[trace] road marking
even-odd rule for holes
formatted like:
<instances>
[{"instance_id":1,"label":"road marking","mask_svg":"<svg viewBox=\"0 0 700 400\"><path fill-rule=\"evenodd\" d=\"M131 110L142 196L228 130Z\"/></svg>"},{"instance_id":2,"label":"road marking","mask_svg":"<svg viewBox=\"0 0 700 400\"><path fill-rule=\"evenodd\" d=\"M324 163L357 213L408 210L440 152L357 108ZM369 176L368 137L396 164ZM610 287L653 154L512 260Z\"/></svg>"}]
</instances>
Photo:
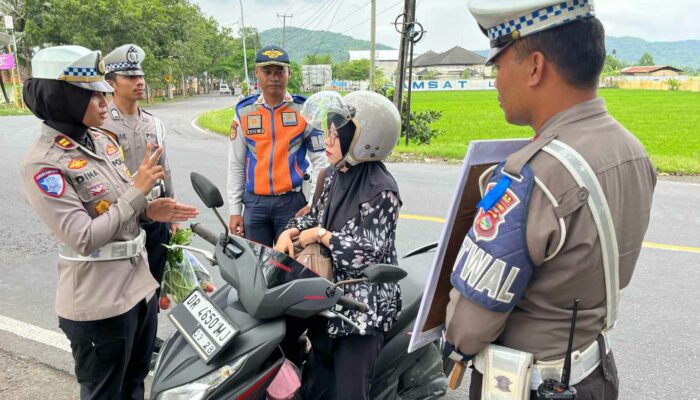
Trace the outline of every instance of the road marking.
<instances>
[{"instance_id":1,"label":"road marking","mask_svg":"<svg viewBox=\"0 0 700 400\"><path fill-rule=\"evenodd\" d=\"M0 315L0 329L14 334L18 336L32 340L67 352L71 352L70 343L68 339L63 334L32 325L24 322Z\"/></svg>"},{"instance_id":2,"label":"road marking","mask_svg":"<svg viewBox=\"0 0 700 400\"><path fill-rule=\"evenodd\" d=\"M191 122L191 126L195 129L202 133L209 134L217 134L217 133L200 127L197 123L198 119L201 114L195 117ZM235 107L235 103L233 106L230 105L213 110L214 112L226 109L233 107ZM204 111L207 112L209 111Z\"/></svg>"},{"instance_id":3,"label":"road marking","mask_svg":"<svg viewBox=\"0 0 700 400\"><path fill-rule=\"evenodd\" d=\"M646 248L657 249L669 251L683 252L700 254L700 248L696 247L688 246L683 246L650 242L643 242L643 247ZM444 218L419 215L411 214L400 214L401 219L424 221L442 223L446 222Z\"/></svg>"}]
</instances>

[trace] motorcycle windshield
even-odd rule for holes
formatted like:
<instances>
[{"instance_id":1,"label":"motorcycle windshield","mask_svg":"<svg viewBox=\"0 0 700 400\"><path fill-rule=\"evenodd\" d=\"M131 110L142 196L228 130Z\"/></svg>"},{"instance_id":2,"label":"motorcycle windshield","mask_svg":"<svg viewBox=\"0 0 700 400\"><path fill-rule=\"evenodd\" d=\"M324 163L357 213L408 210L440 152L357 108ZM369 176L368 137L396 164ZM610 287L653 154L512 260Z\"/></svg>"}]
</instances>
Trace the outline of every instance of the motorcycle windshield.
<instances>
[{"instance_id":1,"label":"motorcycle windshield","mask_svg":"<svg viewBox=\"0 0 700 400\"><path fill-rule=\"evenodd\" d=\"M248 241L257 259L258 267L262 269L263 273L268 289L276 287L298 279L314 278L319 276L311 270L284 253L278 252L271 248L255 242Z\"/></svg>"}]
</instances>

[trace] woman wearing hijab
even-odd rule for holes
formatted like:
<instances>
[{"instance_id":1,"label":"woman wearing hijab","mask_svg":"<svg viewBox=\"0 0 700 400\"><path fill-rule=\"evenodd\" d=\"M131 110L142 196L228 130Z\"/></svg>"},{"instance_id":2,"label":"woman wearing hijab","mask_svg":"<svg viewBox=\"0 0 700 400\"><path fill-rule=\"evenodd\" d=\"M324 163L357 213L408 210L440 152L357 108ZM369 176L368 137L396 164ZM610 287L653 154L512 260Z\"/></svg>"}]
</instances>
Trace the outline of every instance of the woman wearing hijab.
<instances>
[{"instance_id":1,"label":"woman wearing hijab","mask_svg":"<svg viewBox=\"0 0 700 400\"><path fill-rule=\"evenodd\" d=\"M395 231L401 203L397 184L382 162L392 151L398 140L400 129L400 118L397 110L389 100L374 92L354 92L342 98L338 94L330 95L331 100L316 101L313 96L307 100L305 108L312 109L311 114L324 118L326 137L326 154L330 165L321 195L308 214L291 220L277 242L276 249L293 254L292 240L297 237L302 247L321 242L332 259L333 271L337 281L362 278L362 270L376 263L399 264L395 247ZM362 282L343 286L345 295L368 305L370 312L340 311L346 316L356 321L367 332L363 336L341 319L324 320L322 324L313 323L308 332L314 349L304 372L304 385L302 392L304 399L368 399L375 361L384 342L384 335L398 318L401 310L401 297L399 284L393 283L381 284ZM327 95L322 93L316 97L322 99ZM312 124L316 117L308 117Z\"/></svg>"},{"instance_id":2,"label":"woman wearing hijab","mask_svg":"<svg viewBox=\"0 0 700 400\"><path fill-rule=\"evenodd\" d=\"M157 180L165 178L162 168L156 164L162 149L148 151L133 180L117 143L97 128L107 116L105 93L113 90L104 80L104 69L98 53L79 46L61 46L40 50L32 60L33 77L25 82L24 99L30 110L43 121L40 137L31 148L21 168L23 194L29 205L59 241L58 281L55 308L59 318L59 325L70 341L75 364L76 377L81 386L81 399L144 399L144 380L150 365L151 349L157 326L155 290L158 285L149 272L144 233L139 227L139 219L169 222L183 221L196 216L197 210L169 199L161 199L147 203L146 197Z\"/></svg>"}]
</instances>

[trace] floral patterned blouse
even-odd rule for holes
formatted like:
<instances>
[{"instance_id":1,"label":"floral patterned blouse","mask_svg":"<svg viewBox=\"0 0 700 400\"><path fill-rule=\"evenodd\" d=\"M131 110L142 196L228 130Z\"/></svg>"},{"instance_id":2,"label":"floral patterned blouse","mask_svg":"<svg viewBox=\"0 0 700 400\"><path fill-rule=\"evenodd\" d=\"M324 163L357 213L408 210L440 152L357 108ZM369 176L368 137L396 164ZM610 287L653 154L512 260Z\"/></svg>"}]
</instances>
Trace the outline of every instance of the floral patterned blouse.
<instances>
[{"instance_id":1,"label":"floral patterned blouse","mask_svg":"<svg viewBox=\"0 0 700 400\"><path fill-rule=\"evenodd\" d=\"M331 232L330 249L336 281L363 278L362 269L377 263L398 265L398 259L395 247L395 233L401 202L393 191L383 191L368 202L361 204L357 215L346 222L340 231ZM398 283L390 283L378 284L363 282L343 286L345 296L369 305L369 311L365 313L347 310L337 305L335 310L355 321L371 335L373 328L387 332L399 317L401 309L401 291ZM323 191L317 202L306 215L291 220L285 229L296 228L301 231L318 226L322 226L325 220L326 202L330 199L329 194L334 174L330 174L325 178ZM358 332L339 317L328 321L327 333L331 336L344 336Z\"/></svg>"}]
</instances>

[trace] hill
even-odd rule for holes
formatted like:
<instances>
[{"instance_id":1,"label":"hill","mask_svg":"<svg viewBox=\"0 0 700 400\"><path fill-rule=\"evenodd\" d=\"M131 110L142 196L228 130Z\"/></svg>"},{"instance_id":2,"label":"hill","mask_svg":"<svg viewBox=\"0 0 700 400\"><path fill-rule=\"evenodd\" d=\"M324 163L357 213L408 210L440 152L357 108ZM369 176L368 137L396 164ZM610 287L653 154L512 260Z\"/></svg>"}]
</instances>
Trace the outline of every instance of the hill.
<instances>
[{"instance_id":1,"label":"hill","mask_svg":"<svg viewBox=\"0 0 700 400\"><path fill-rule=\"evenodd\" d=\"M293 62L301 62L309 54L331 54L334 62L348 61L348 50L367 50L371 47L369 41L359 40L349 36L338 33L327 31L318 31L303 29L292 27L287 27L285 38L285 46ZM274 28L263 31L259 33L262 46L273 44L280 44L282 36L282 28ZM389 46L377 43L376 49L381 50L389 50L394 48Z\"/></svg>"},{"instance_id":2,"label":"hill","mask_svg":"<svg viewBox=\"0 0 700 400\"><path fill-rule=\"evenodd\" d=\"M669 65L683 69L689 68L700 69L700 40L691 40L668 42L650 42L639 38L631 37L620 37L606 36L606 50L610 55L615 50L615 57L629 65L635 65L646 51L653 56L656 65ZM488 50L480 50L476 52L486 57L489 52Z\"/></svg>"}]
</instances>

